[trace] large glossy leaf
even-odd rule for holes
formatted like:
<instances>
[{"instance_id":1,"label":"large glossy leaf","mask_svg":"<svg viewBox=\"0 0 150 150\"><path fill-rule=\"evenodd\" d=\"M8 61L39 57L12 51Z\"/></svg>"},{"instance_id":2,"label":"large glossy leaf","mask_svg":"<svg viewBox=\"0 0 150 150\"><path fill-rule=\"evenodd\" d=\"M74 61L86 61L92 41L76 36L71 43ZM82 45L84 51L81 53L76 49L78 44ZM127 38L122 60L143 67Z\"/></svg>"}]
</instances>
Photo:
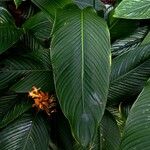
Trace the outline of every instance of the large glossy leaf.
<instances>
[{"instance_id":1,"label":"large glossy leaf","mask_svg":"<svg viewBox=\"0 0 150 150\"><path fill-rule=\"evenodd\" d=\"M97 136L95 142L94 146L93 144L93 149L91 150L119 150L120 140L121 136L120 138L120 133L119 128L116 121L113 116L109 111L106 111L101 121L100 126L98 130Z\"/></svg>"},{"instance_id":2,"label":"large glossy leaf","mask_svg":"<svg viewBox=\"0 0 150 150\"><path fill-rule=\"evenodd\" d=\"M142 89L144 84L150 76L150 45L143 45L145 46L140 46L140 47L128 52L113 59L112 65L112 69L110 79L111 77L108 99L111 105L112 103L122 99L123 101L122 96L124 99L132 95L135 95L139 93Z\"/></svg>"},{"instance_id":3,"label":"large glossy leaf","mask_svg":"<svg viewBox=\"0 0 150 150\"><path fill-rule=\"evenodd\" d=\"M110 68L110 58L111 60L110 48L109 35L108 28L104 20L98 17L93 9L89 8L82 10L73 5L70 5L63 9L64 10L59 10L56 15L55 25L53 31L51 47L51 53L52 63L54 74L56 90L59 101L62 109L64 113L69 120L74 136L84 147L91 143L95 133L98 125L102 117L105 107L108 89Z\"/></svg>"},{"instance_id":4,"label":"large glossy leaf","mask_svg":"<svg viewBox=\"0 0 150 150\"><path fill-rule=\"evenodd\" d=\"M6 116L5 114L2 120L0 120L0 128L2 128L6 126L20 116L25 112L31 108L31 104L29 103L27 103L23 102L25 103L21 102L23 103L17 104L11 109L11 110L6 113Z\"/></svg>"},{"instance_id":5,"label":"large glossy leaf","mask_svg":"<svg viewBox=\"0 0 150 150\"><path fill-rule=\"evenodd\" d=\"M11 90L16 91L14 92L24 93L28 92L32 87L33 86L40 87L45 91L52 91L53 89L53 80L51 68L49 55L48 50L41 50L35 52L30 55L22 56L9 59L5 60L4 63L4 69L3 67L0 71L1 72L0 77L0 89L2 89L11 85L13 85L11 88Z\"/></svg>"},{"instance_id":6,"label":"large glossy leaf","mask_svg":"<svg viewBox=\"0 0 150 150\"><path fill-rule=\"evenodd\" d=\"M150 18L150 0L123 0L117 7L115 11L115 15L113 16L121 18L136 19L146 19Z\"/></svg>"},{"instance_id":7,"label":"large glossy leaf","mask_svg":"<svg viewBox=\"0 0 150 150\"><path fill-rule=\"evenodd\" d=\"M55 13L58 8L62 8L67 4L72 2L72 0L31 0L34 4L38 6L41 10L45 12L49 15L51 19L54 19Z\"/></svg>"},{"instance_id":8,"label":"large glossy leaf","mask_svg":"<svg viewBox=\"0 0 150 150\"><path fill-rule=\"evenodd\" d=\"M0 8L0 54L4 52L14 44L18 41L23 32L22 31L21 29L17 29L17 28L14 23L14 21L11 15L5 8L1 7Z\"/></svg>"},{"instance_id":9,"label":"large glossy leaf","mask_svg":"<svg viewBox=\"0 0 150 150\"><path fill-rule=\"evenodd\" d=\"M45 122L41 116L39 115L34 116L34 117L29 114L25 114L19 118L11 124L9 125L0 132L0 149L3 150L13 150L17 149L22 150L46 150L48 149L48 145L49 137Z\"/></svg>"},{"instance_id":10,"label":"large glossy leaf","mask_svg":"<svg viewBox=\"0 0 150 150\"><path fill-rule=\"evenodd\" d=\"M97 135L95 139L93 144L89 147L89 150L119 150L119 147L121 138L119 128L115 119L112 114L108 111L106 110L104 115L102 119L99 127L98 128ZM76 143L73 150L83 150L84 148L80 145L77 143Z\"/></svg>"},{"instance_id":11,"label":"large glossy leaf","mask_svg":"<svg viewBox=\"0 0 150 150\"><path fill-rule=\"evenodd\" d=\"M149 140L150 138L150 79L139 96L133 105L129 114L126 124L121 145L121 149L124 150L134 149L138 150L142 149L147 150L149 150L150 146Z\"/></svg>"}]
</instances>

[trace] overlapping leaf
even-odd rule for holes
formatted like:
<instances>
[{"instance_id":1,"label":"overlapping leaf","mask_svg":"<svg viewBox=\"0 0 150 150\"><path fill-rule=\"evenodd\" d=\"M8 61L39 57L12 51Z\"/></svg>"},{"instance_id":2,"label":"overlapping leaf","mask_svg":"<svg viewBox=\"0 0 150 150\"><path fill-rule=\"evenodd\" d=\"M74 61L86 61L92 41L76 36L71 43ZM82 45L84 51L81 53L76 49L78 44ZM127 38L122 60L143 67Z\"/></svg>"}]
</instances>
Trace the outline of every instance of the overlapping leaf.
<instances>
[{"instance_id":1,"label":"overlapping leaf","mask_svg":"<svg viewBox=\"0 0 150 150\"><path fill-rule=\"evenodd\" d=\"M150 79L139 96L133 105L130 111L129 116L127 120L123 137L121 145L121 149L124 150L134 149L141 150L139 149L149 150L150 146L149 140L150 136Z\"/></svg>"},{"instance_id":2,"label":"overlapping leaf","mask_svg":"<svg viewBox=\"0 0 150 150\"><path fill-rule=\"evenodd\" d=\"M107 96L109 80L110 66L110 48L108 28L104 20L97 16L93 9L89 8L82 10L73 5L74 6L70 5L65 8L57 12L57 16L55 21L55 25L53 31L51 47L51 52L52 64L54 73L54 77L57 95L62 109L64 113L69 120L74 135L77 140L84 146L91 144L98 125L103 115L105 107Z\"/></svg>"},{"instance_id":3,"label":"overlapping leaf","mask_svg":"<svg viewBox=\"0 0 150 150\"><path fill-rule=\"evenodd\" d=\"M58 8L62 8L67 4L72 2L72 0L31 0L34 4L38 6L41 10L47 13L51 19L54 19L55 13Z\"/></svg>"},{"instance_id":4,"label":"overlapping leaf","mask_svg":"<svg viewBox=\"0 0 150 150\"><path fill-rule=\"evenodd\" d=\"M11 88L11 90L13 90L17 92L22 92L20 93L28 92L32 87L33 86L41 87L42 89L46 91L53 90L53 80L50 63L48 50L40 50L35 52L30 55L22 56L15 58L8 59L3 62L5 67L0 70L0 89L2 89L5 87L10 87L10 85L14 85Z\"/></svg>"},{"instance_id":5,"label":"overlapping leaf","mask_svg":"<svg viewBox=\"0 0 150 150\"><path fill-rule=\"evenodd\" d=\"M149 19L150 17L150 0L123 0L118 6L115 11L115 15L113 16L121 18L136 19Z\"/></svg>"},{"instance_id":6,"label":"overlapping leaf","mask_svg":"<svg viewBox=\"0 0 150 150\"><path fill-rule=\"evenodd\" d=\"M104 9L105 7L103 3L101 1L97 0L81 0L83 1L79 0L73 0L75 4L77 4L81 9L86 7L90 6L94 8L98 11Z\"/></svg>"},{"instance_id":7,"label":"overlapping leaf","mask_svg":"<svg viewBox=\"0 0 150 150\"><path fill-rule=\"evenodd\" d=\"M18 41L23 32L22 30L17 28L14 23L14 21L11 15L5 8L1 7L0 8L0 54L4 52L14 44Z\"/></svg>"},{"instance_id":8,"label":"overlapping leaf","mask_svg":"<svg viewBox=\"0 0 150 150\"><path fill-rule=\"evenodd\" d=\"M11 95L7 96L4 96L0 97L0 121L5 114L6 113L10 110L13 105L14 107L14 105L16 101L16 95Z\"/></svg>"},{"instance_id":9,"label":"overlapping leaf","mask_svg":"<svg viewBox=\"0 0 150 150\"><path fill-rule=\"evenodd\" d=\"M16 149L25 150L44 150L48 149L48 144L49 138L48 131L46 127L46 124L42 117L39 115L34 116L34 117L30 114L24 114L11 124L9 125L0 132L0 149L3 150L12 150Z\"/></svg>"},{"instance_id":10,"label":"overlapping leaf","mask_svg":"<svg viewBox=\"0 0 150 150\"><path fill-rule=\"evenodd\" d=\"M148 31L148 28L146 27L139 27L141 28L137 28L134 33L133 32L130 36L123 39L116 40L112 45L112 54L113 56L117 56L126 52L132 50L140 45L143 39Z\"/></svg>"},{"instance_id":11,"label":"overlapping leaf","mask_svg":"<svg viewBox=\"0 0 150 150\"><path fill-rule=\"evenodd\" d=\"M111 104L114 104L111 102L115 102L119 100L123 97L124 98L126 98L130 96L135 95L139 93L143 87L144 84L150 76L150 45L145 45L134 49L134 50L128 52L113 59L112 66L111 78L108 99Z\"/></svg>"},{"instance_id":12,"label":"overlapping leaf","mask_svg":"<svg viewBox=\"0 0 150 150\"><path fill-rule=\"evenodd\" d=\"M106 111L101 121L100 126L98 130L97 137L95 141L95 144L93 146L93 150L100 150L98 149L107 150L119 150L120 140L121 139L120 134L119 128L116 121L113 116L109 111Z\"/></svg>"},{"instance_id":13,"label":"overlapping leaf","mask_svg":"<svg viewBox=\"0 0 150 150\"><path fill-rule=\"evenodd\" d=\"M27 103L23 102L25 103L21 102L23 103L17 104L9 111L7 111L7 112L4 116L2 120L0 120L0 128L2 128L6 126L10 123L12 122L20 116L25 112L31 108L31 104L30 104L26 102Z\"/></svg>"},{"instance_id":14,"label":"overlapping leaf","mask_svg":"<svg viewBox=\"0 0 150 150\"><path fill-rule=\"evenodd\" d=\"M25 27L25 30L29 31L27 32L30 33L36 38L40 40L44 40L43 41L50 38L50 35L52 26L52 22L49 20L47 15L42 12L40 12L38 13L32 17L27 20L23 25L24 29Z\"/></svg>"}]
</instances>

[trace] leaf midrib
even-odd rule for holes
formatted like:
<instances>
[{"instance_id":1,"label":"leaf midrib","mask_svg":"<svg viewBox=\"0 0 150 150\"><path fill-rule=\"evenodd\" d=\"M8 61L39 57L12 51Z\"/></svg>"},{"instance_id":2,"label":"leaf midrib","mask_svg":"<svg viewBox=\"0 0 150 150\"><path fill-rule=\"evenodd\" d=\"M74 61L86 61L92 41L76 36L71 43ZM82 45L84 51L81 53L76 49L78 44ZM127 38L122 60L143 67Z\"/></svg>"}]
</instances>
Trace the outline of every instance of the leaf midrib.
<instances>
[{"instance_id":1,"label":"leaf midrib","mask_svg":"<svg viewBox=\"0 0 150 150\"><path fill-rule=\"evenodd\" d=\"M34 123L35 120L37 116L37 114L33 120L32 120L30 128L28 133L27 136L25 143L22 150L25 150L26 146L28 142L28 140L30 136Z\"/></svg>"},{"instance_id":2,"label":"leaf midrib","mask_svg":"<svg viewBox=\"0 0 150 150\"><path fill-rule=\"evenodd\" d=\"M84 77L84 38L83 23L83 19L84 21L83 15L83 11L81 11L81 56L82 54L81 59L81 86L82 98L82 102L83 112L85 110L84 107L85 107L84 104L84 81L83 83Z\"/></svg>"}]
</instances>

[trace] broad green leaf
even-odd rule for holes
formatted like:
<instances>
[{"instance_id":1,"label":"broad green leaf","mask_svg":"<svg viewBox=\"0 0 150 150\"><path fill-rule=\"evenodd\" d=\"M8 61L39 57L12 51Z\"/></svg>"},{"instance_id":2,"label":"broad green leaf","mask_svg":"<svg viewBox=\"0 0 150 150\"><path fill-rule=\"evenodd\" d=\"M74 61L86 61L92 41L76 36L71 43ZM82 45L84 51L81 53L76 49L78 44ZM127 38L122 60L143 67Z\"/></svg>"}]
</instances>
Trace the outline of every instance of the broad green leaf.
<instances>
[{"instance_id":1,"label":"broad green leaf","mask_svg":"<svg viewBox=\"0 0 150 150\"><path fill-rule=\"evenodd\" d=\"M48 14L51 19L55 19L54 18L56 11L58 8L62 8L67 4L72 2L72 0L31 0L34 4L38 6L42 11Z\"/></svg>"},{"instance_id":2,"label":"broad green leaf","mask_svg":"<svg viewBox=\"0 0 150 150\"><path fill-rule=\"evenodd\" d=\"M110 79L110 86L108 98L108 101L112 104L121 100L123 100L123 98L127 98L130 96L136 95L137 94L141 91L143 87L145 82L147 81L150 76L150 45L145 45L134 49L135 50L130 51L119 56L113 59L112 64L112 69Z\"/></svg>"},{"instance_id":3,"label":"broad green leaf","mask_svg":"<svg viewBox=\"0 0 150 150\"><path fill-rule=\"evenodd\" d=\"M14 0L14 2L16 6L16 8L18 8L20 4L21 4L23 0Z\"/></svg>"},{"instance_id":4,"label":"broad green leaf","mask_svg":"<svg viewBox=\"0 0 150 150\"><path fill-rule=\"evenodd\" d=\"M14 95L7 95L9 96L4 96L0 97L0 121L4 115L8 112L15 103L16 101L16 97L18 96Z\"/></svg>"},{"instance_id":5,"label":"broad green leaf","mask_svg":"<svg viewBox=\"0 0 150 150\"><path fill-rule=\"evenodd\" d=\"M46 123L40 115L32 116L30 115L32 114L24 114L11 124L9 125L0 132L0 149L3 150L16 150L14 149L23 150L46 150L48 149L48 145L49 137L48 131L46 127Z\"/></svg>"},{"instance_id":6,"label":"broad green leaf","mask_svg":"<svg viewBox=\"0 0 150 150\"><path fill-rule=\"evenodd\" d=\"M112 45L112 54L113 56L117 56L127 52L128 51L133 50L139 46L139 45L143 43L142 41L146 35L148 31L148 29L145 25L145 27L141 27L136 29L131 35L125 38L116 40Z\"/></svg>"},{"instance_id":7,"label":"broad green leaf","mask_svg":"<svg viewBox=\"0 0 150 150\"><path fill-rule=\"evenodd\" d=\"M5 87L10 87L10 85L13 85L10 89L16 92L21 93L25 93L31 90L32 86L41 87L42 90L45 91L53 91L53 80L51 67L50 63L50 59L49 55L48 50L41 50L35 52L30 55L29 54L25 56L16 57L8 59L3 62L5 67L0 70L0 89L2 89Z\"/></svg>"},{"instance_id":8,"label":"broad green leaf","mask_svg":"<svg viewBox=\"0 0 150 150\"><path fill-rule=\"evenodd\" d=\"M21 104L17 104L9 111L8 111L6 115L5 114L2 120L0 120L0 128L2 128L6 126L13 121L23 114L25 112L31 108L31 104L27 103L23 103L23 101Z\"/></svg>"},{"instance_id":9,"label":"broad green leaf","mask_svg":"<svg viewBox=\"0 0 150 150\"><path fill-rule=\"evenodd\" d=\"M123 0L117 7L115 11L115 12L114 16L119 18L132 19L149 19L150 17L150 0Z\"/></svg>"},{"instance_id":10,"label":"broad green leaf","mask_svg":"<svg viewBox=\"0 0 150 150\"><path fill-rule=\"evenodd\" d=\"M118 126L116 121L113 116L110 112L106 110L104 115L101 121L100 126L98 129L98 131L96 139L92 150L97 150L101 149L102 150L118 150L120 143L120 134Z\"/></svg>"},{"instance_id":11,"label":"broad green leaf","mask_svg":"<svg viewBox=\"0 0 150 150\"><path fill-rule=\"evenodd\" d=\"M5 8L1 7L0 8L0 40L1 38L0 43L0 54L4 52L14 44L18 41L23 32L22 30L17 28L14 23L14 21L11 15Z\"/></svg>"},{"instance_id":12,"label":"broad green leaf","mask_svg":"<svg viewBox=\"0 0 150 150\"><path fill-rule=\"evenodd\" d=\"M76 5L69 5L63 9L58 11L56 15L55 25L53 31L51 47L51 55L56 91L62 110L67 118L68 118L71 125L72 131L74 136L79 143L85 147L91 144L97 129L99 123L103 115L105 107L107 96L109 80L111 54L110 53L110 42L108 28L104 20L97 16L96 12L91 8L80 10Z\"/></svg>"},{"instance_id":13,"label":"broad green leaf","mask_svg":"<svg viewBox=\"0 0 150 150\"><path fill-rule=\"evenodd\" d=\"M29 33L31 34L36 38L43 41L50 38L51 29L52 27L52 23L48 18L48 17L45 13L41 12L38 13L32 17L29 18L23 25L24 29Z\"/></svg>"},{"instance_id":14,"label":"broad green leaf","mask_svg":"<svg viewBox=\"0 0 150 150\"><path fill-rule=\"evenodd\" d=\"M147 84L145 86L143 90L140 94L135 102L132 107L128 116L125 128L122 140L121 147L122 150L127 150L134 149L139 150L143 149L145 150L149 150L150 146L149 140L150 138L150 79Z\"/></svg>"}]
</instances>

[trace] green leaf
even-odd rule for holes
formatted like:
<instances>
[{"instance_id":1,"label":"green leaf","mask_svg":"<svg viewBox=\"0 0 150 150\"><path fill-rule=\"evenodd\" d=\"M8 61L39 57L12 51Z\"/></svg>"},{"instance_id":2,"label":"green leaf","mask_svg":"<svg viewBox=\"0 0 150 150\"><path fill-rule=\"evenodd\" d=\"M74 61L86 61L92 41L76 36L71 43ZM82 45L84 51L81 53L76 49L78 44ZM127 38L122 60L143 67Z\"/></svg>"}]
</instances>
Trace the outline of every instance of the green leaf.
<instances>
[{"instance_id":1,"label":"green leaf","mask_svg":"<svg viewBox=\"0 0 150 150\"><path fill-rule=\"evenodd\" d=\"M93 150L100 150L98 149L107 150L118 150L120 143L120 137L121 139L119 129L116 121L113 116L109 111L105 111L105 113L101 121L100 126L98 130L98 131L95 143L93 146Z\"/></svg>"},{"instance_id":2,"label":"green leaf","mask_svg":"<svg viewBox=\"0 0 150 150\"><path fill-rule=\"evenodd\" d=\"M40 115L36 115L35 117L31 116L31 114L24 114L24 115L17 119L16 121L9 125L0 132L0 149L3 150L13 150L17 149L24 150L46 150L48 149L48 145L49 137L48 131L46 127L46 123Z\"/></svg>"},{"instance_id":3,"label":"green leaf","mask_svg":"<svg viewBox=\"0 0 150 150\"><path fill-rule=\"evenodd\" d=\"M31 109L31 104L27 103L20 103L22 104L17 104L5 115L4 116L0 123L0 128L2 128L6 126L17 118L21 115L28 110L29 110L30 107Z\"/></svg>"},{"instance_id":4,"label":"green leaf","mask_svg":"<svg viewBox=\"0 0 150 150\"><path fill-rule=\"evenodd\" d=\"M138 150L142 149L147 150L150 148L149 138L150 140L150 79L144 88L133 105L130 111L126 124L122 140L121 147L122 150L136 149Z\"/></svg>"},{"instance_id":5,"label":"green leaf","mask_svg":"<svg viewBox=\"0 0 150 150\"><path fill-rule=\"evenodd\" d=\"M54 90L53 85L53 78L52 71L50 63L50 59L48 50L38 50L40 51L33 52L32 55L21 56L8 59L4 61L4 66L5 66L0 72L1 72L0 77L0 88L3 89L4 87L8 87L12 90L18 93L25 93L31 90L32 86L41 87L42 90L45 91L52 91ZM12 86L10 87L11 84Z\"/></svg>"},{"instance_id":6,"label":"green leaf","mask_svg":"<svg viewBox=\"0 0 150 150\"><path fill-rule=\"evenodd\" d=\"M15 25L14 20L11 15L5 8L1 7L0 8L0 40L1 38L0 43L0 54L4 52L14 44L18 41L23 32L22 30L17 28Z\"/></svg>"},{"instance_id":7,"label":"green leaf","mask_svg":"<svg viewBox=\"0 0 150 150\"><path fill-rule=\"evenodd\" d=\"M51 19L54 19L56 11L58 8L62 8L67 4L72 2L72 0L31 0L34 4L38 6L42 11L48 14Z\"/></svg>"},{"instance_id":8,"label":"green leaf","mask_svg":"<svg viewBox=\"0 0 150 150\"><path fill-rule=\"evenodd\" d=\"M62 109L64 113L69 120L74 135L78 142L85 147L91 144L98 125L103 115L105 107L107 96L109 80L110 66L110 60L111 56L110 51L110 42L108 28L104 20L97 16L96 12L91 8L89 8L82 10L73 5L70 5L63 9L64 10L59 10L56 15L55 25L53 31L51 47L51 52L52 64L54 73L54 77L57 95Z\"/></svg>"},{"instance_id":9,"label":"green leaf","mask_svg":"<svg viewBox=\"0 0 150 150\"><path fill-rule=\"evenodd\" d=\"M18 96L14 95L7 95L9 96L4 96L0 97L0 121L1 119L5 114L6 113L8 112L15 103L16 101L16 97Z\"/></svg>"},{"instance_id":10,"label":"green leaf","mask_svg":"<svg viewBox=\"0 0 150 150\"><path fill-rule=\"evenodd\" d=\"M136 29L131 35L125 38L116 40L112 45L112 54L113 56L117 56L127 52L131 50L133 50L139 46L144 38L146 35L148 31L148 29L145 25L145 27L141 27Z\"/></svg>"},{"instance_id":11,"label":"green leaf","mask_svg":"<svg viewBox=\"0 0 150 150\"><path fill-rule=\"evenodd\" d=\"M16 6L16 8L18 8L20 4L21 4L23 0L14 0L14 2Z\"/></svg>"},{"instance_id":12,"label":"green leaf","mask_svg":"<svg viewBox=\"0 0 150 150\"><path fill-rule=\"evenodd\" d=\"M131 19L149 19L150 17L150 0L123 0L117 7L115 11L114 17L122 18Z\"/></svg>"},{"instance_id":13,"label":"green leaf","mask_svg":"<svg viewBox=\"0 0 150 150\"><path fill-rule=\"evenodd\" d=\"M81 0L83 1L79 0L73 0L75 4L77 4L79 8L81 8L82 9L87 7L90 6L94 8L98 11L99 11L105 8L104 4L99 0Z\"/></svg>"},{"instance_id":14,"label":"green leaf","mask_svg":"<svg viewBox=\"0 0 150 150\"><path fill-rule=\"evenodd\" d=\"M52 27L52 23L48 18L48 17L45 13L41 12L38 13L32 17L29 18L23 25L24 29L29 33L30 33L36 38L40 40L44 40L43 41L50 38L51 29Z\"/></svg>"},{"instance_id":15,"label":"green leaf","mask_svg":"<svg viewBox=\"0 0 150 150\"><path fill-rule=\"evenodd\" d=\"M42 42L37 39L36 40L36 36L35 38L34 35L27 32L25 33L27 34L23 34L25 35L21 37L21 42L19 42L23 45L20 45L24 47L23 48L27 49L25 50L33 51L37 51L45 48L43 46L42 44L44 43Z\"/></svg>"},{"instance_id":16,"label":"green leaf","mask_svg":"<svg viewBox=\"0 0 150 150\"><path fill-rule=\"evenodd\" d=\"M150 44L150 33L149 31L143 40L141 44L142 45Z\"/></svg>"},{"instance_id":17,"label":"green leaf","mask_svg":"<svg viewBox=\"0 0 150 150\"><path fill-rule=\"evenodd\" d=\"M119 56L113 59L112 65L112 69L110 79L110 86L108 98L108 99L111 105L112 104L119 101L134 95L139 94L143 87L145 82L147 81L150 76L150 45L146 45L133 49L135 50L130 51Z\"/></svg>"},{"instance_id":18,"label":"green leaf","mask_svg":"<svg viewBox=\"0 0 150 150\"><path fill-rule=\"evenodd\" d=\"M115 40L121 38L127 37L131 35L135 30L136 29L138 24L137 25L137 21L133 20L128 20L116 18L112 15L114 15L114 8L108 15L109 31L110 29L111 40Z\"/></svg>"}]
</instances>

